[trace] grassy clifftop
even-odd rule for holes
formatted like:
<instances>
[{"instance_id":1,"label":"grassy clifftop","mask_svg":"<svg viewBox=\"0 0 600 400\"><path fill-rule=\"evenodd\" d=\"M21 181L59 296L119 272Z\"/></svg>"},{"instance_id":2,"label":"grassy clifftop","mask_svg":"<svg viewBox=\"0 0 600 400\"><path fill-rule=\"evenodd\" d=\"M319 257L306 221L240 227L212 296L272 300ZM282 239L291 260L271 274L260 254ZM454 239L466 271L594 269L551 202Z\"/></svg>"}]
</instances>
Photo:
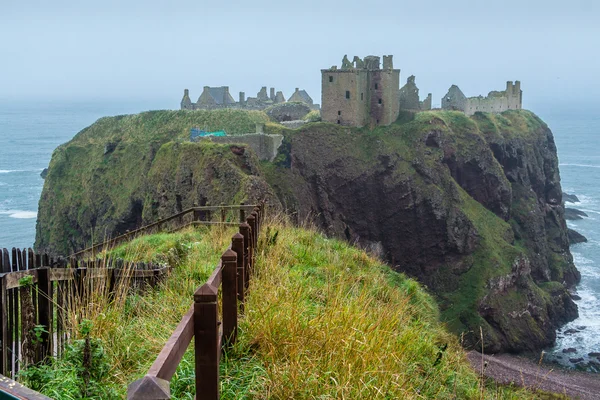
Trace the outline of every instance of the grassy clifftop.
<instances>
[{"instance_id":1,"label":"grassy clifftop","mask_svg":"<svg viewBox=\"0 0 600 400\"><path fill-rule=\"evenodd\" d=\"M328 238L314 231L277 224L271 226L269 237L261 238L262 247L251 283L236 345L224 355L221 373L221 392L224 399L257 398L348 398L357 399L370 398L519 399L540 398L532 392L499 386L480 379L471 369L456 337L448 333L439 321L439 313L433 300L417 282L391 270L380 261L341 241ZM191 303L194 290L207 279L233 232L227 229L190 229L177 233L146 236L115 249L113 253L131 260L169 261L175 268L164 284L143 296L135 295L113 301L94 301L76 314L93 321L92 336L102 340L110 369L97 386L119 398L125 398L126 384L143 376ZM46 394L63 398L74 392L68 359L56 364L62 374L41 373L33 376L44 380L28 383ZM173 399L192 399L194 394L193 354L188 350L171 384Z\"/></svg>"},{"instance_id":2,"label":"grassy clifftop","mask_svg":"<svg viewBox=\"0 0 600 400\"><path fill-rule=\"evenodd\" d=\"M230 152L228 146L221 146L208 143L188 143L191 127L198 127L208 130L224 130L229 134L237 134L255 131L255 123L269 120L264 113L225 109L214 111L152 111L139 114L102 118L92 125L78 133L71 141L58 147L53 153L40 202L35 247L56 254L69 254L107 236L133 228L143 222L142 211L146 202L145 214L150 222L158 217L149 211L153 208L152 200L158 196L148 182L161 166L170 174L187 173L184 166L174 161L165 161L165 157L193 158L190 162L201 160L206 171L224 171L229 164L238 182L244 181L244 176L253 174L255 161L249 153L243 159ZM206 176L197 184L206 188L202 202L214 204L229 202L241 188L231 185L226 193L220 193L218 187L213 188L213 176ZM163 217L177 212L179 207L174 200ZM191 199L180 207L193 205ZM171 176L164 179L175 179Z\"/></svg>"}]
</instances>

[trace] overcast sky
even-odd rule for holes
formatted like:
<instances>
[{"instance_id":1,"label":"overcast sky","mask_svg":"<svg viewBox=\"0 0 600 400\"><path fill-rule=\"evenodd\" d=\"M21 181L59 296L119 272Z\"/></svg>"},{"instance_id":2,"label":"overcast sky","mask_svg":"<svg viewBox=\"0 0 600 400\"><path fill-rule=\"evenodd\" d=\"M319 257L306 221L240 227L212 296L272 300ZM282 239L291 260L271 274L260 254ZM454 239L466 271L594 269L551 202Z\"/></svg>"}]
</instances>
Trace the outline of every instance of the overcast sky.
<instances>
[{"instance_id":1,"label":"overcast sky","mask_svg":"<svg viewBox=\"0 0 600 400\"><path fill-rule=\"evenodd\" d=\"M204 85L215 86L228 85L235 98L240 90L253 97L261 86L275 87L289 97L296 86L305 89L320 104L320 69L340 64L342 56L394 54L394 67L401 69L401 82L414 73L422 97L432 91L435 106L451 84L457 84L468 97L504 88L507 80L521 80L526 108L557 99L577 100L596 99L600 90L600 2L588 0L510 0L491 2L482 0L424 1L374 0L228 1L84 0L0 0L0 98L57 99L153 99L166 108L177 108L184 88L189 88L192 99L197 99Z\"/></svg>"}]
</instances>

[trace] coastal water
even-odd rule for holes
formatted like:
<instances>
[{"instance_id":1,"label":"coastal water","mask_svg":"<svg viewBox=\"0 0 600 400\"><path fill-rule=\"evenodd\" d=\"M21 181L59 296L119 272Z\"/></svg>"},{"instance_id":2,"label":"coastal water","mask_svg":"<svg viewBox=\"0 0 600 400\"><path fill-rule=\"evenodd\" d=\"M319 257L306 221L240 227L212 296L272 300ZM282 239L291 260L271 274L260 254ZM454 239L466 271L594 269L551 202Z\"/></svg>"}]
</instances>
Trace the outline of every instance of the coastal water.
<instances>
[{"instance_id":1,"label":"coastal water","mask_svg":"<svg viewBox=\"0 0 600 400\"><path fill-rule=\"evenodd\" d=\"M565 192L576 195L579 199L580 203L566 203L567 207L574 208L585 212L589 216L577 221L567 221L568 226L587 237L588 242L572 245L571 250L575 263L583 278L577 288L577 295L582 299L576 301L579 309L579 318L563 327L558 333L558 339L555 346L548 350L547 359L569 367L577 367L600 372L600 358L595 354L600 353L600 150L600 115L594 110L568 110L540 112L541 116L553 130L558 151L562 187Z\"/></svg>"},{"instance_id":2,"label":"coastal water","mask_svg":"<svg viewBox=\"0 0 600 400\"><path fill-rule=\"evenodd\" d=\"M53 150L58 146L68 141L79 131L103 116L134 113L150 109L168 108L174 106L167 101L122 102L41 102L33 103L0 101L0 247L30 247L34 243L37 208L43 184L40 172L48 166ZM587 354L600 351L600 150L600 116L592 111L566 109L558 106L549 106L543 109L534 109L548 124L554 133L558 151L563 190L578 196L582 202L568 205L586 212L589 217L576 221L569 221L568 225L588 237L588 243L574 245L571 249L576 264L582 275L582 280L576 291L582 300L577 301L580 317L562 329L555 347L547 350L546 360L553 360L568 366L575 366L569 359L583 358L585 363L597 359ZM575 348L575 353L563 353L563 349Z\"/></svg>"},{"instance_id":3,"label":"coastal water","mask_svg":"<svg viewBox=\"0 0 600 400\"><path fill-rule=\"evenodd\" d=\"M43 180L39 174L47 167L54 149L58 146L68 141L78 132L99 118L104 116L134 113L150 109L165 108L169 103L163 104L159 101L141 101L50 102L29 102L0 100L0 247L32 247L35 237L35 227L38 203L43 185Z\"/></svg>"}]
</instances>

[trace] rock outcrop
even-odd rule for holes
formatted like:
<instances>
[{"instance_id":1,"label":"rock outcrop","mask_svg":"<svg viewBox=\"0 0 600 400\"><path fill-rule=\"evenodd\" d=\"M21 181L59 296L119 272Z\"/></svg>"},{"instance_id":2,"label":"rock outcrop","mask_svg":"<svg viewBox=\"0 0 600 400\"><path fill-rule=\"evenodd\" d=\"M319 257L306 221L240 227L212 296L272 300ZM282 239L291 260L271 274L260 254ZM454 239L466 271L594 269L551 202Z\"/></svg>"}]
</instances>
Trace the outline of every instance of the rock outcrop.
<instances>
[{"instance_id":1,"label":"rock outcrop","mask_svg":"<svg viewBox=\"0 0 600 400\"><path fill-rule=\"evenodd\" d=\"M482 339L486 352L534 350L553 343L557 327L577 316L577 309L566 288L580 280L569 250L555 146L551 131L540 119L528 111L511 111L498 115L476 113L471 119L458 112L404 113L396 124L371 131L364 129L350 129L327 123L314 123L293 131L269 125L266 131L285 135L277 157L272 163L259 163L250 150L233 152L228 146L203 143L182 143L192 113L132 116L100 121L54 152L40 204L36 248L58 252L76 249L105 234L115 235L138 224L168 215L195 204L233 202L268 197L275 208L283 209L300 222L311 220L324 232L376 250L397 269L419 279L438 299L444 320L453 331L465 334L466 344L481 346ZM104 155L105 144L119 142L113 151Z\"/></svg>"},{"instance_id":2,"label":"rock outcrop","mask_svg":"<svg viewBox=\"0 0 600 400\"><path fill-rule=\"evenodd\" d=\"M586 237L583 235L572 229L568 229L568 235L569 243L572 244L584 243L588 241Z\"/></svg>"},{"instance_id":3,"label":"rock outcrop","mask_svg":"<svg viewBox=\"0 0 600 400\"><path fill-rule=\"evenodd\" d=\"M579 220L584 218L582 217L588 217L588 215L584 212L576 209L570 208L565 208L565 219L568 220Z\"/></svg>"}]
</instances>

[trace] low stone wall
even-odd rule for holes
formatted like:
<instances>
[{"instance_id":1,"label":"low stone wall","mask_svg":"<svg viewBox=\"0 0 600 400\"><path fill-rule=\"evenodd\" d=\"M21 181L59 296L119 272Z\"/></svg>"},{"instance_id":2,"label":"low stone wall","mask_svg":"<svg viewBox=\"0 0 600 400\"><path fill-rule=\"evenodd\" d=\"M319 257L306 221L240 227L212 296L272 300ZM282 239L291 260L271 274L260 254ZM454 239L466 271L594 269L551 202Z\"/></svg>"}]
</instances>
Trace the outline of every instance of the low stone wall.
<instances>
[{"instance_id":1,"label":"low stone wall","mask_svg":"<svg viewBox=\"0 0 600 400\"><path fill-rule=\"evenodd\" d=\"M294 120L292 121L285 121L281 122L281 125L291 129L296 129L306 124L308 122L304 120Z\"/></svg>"},{"instance_id":2,"label":"low stone wall","mask_svg":"<svg viewBox=\"0 0 600 400\"><path fill-rule=\"evenodd\" d=\"M281 146L283 139L283 135L276 134L272 135L266 134L255 133L251 134L219 137L209 136L200 139L208 139L216 143L227 144L243 144L247 145L256 153L260 160L273 161L277 155L279 147Z\"/></svg>"}]
</instances>

